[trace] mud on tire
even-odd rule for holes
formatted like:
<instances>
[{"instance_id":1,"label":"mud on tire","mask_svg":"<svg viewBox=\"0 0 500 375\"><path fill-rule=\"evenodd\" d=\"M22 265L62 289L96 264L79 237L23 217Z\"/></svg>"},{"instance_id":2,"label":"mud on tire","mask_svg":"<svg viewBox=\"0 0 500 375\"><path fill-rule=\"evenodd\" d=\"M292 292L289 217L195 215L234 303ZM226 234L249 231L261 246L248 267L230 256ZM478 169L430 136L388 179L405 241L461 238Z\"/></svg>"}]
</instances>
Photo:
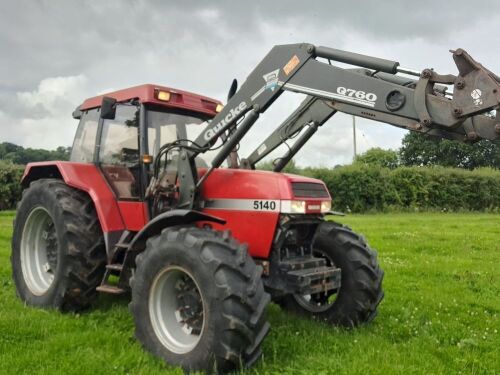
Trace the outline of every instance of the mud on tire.
<instances>
[{"instance_id":1,"label":"mud on tire","mask_svg":"<svg viewBox=\"0 0 500 375\"><path fill-rule=\"evenodd\" d=\"M246 246L238 244L229 233L191 227L175 227L165 229L161 234L148 240L145 251L137 256L135 274L131 280L132 298L130 308L135 322L137 338L147 350L171 364L180 366L187 371L199 370L225 372L252 365L261 355L260 345L270 329L265 317L265 309L271 299L264 290L261 278L261 270L247 253ZM196 319L181 315L196 302L191 302L184 306L185 293L191 293L190 302L197 296L199 303ZM161 284L160 280L177 275L183 274L181 281ZM158 323L158 316L169 321L163 325ZM163 286L158 295L158 285ZM163 295L166 299L159 302Z\"/></svg>"},{"instance_id":2,"label":"mud on tire","mask_svg":"<svg viewBox=\"0 0 500 375\"><path fill-rule=\"evenodd\" d=\"M318 228L313 245L315 256L325 257L328 264L341 268L341 286L334 299L322 309L307 308L306 304L301 303L301 296L289 295L277 301L282 308L299 314L313 317L337 325L348 327L353 327L373 320L377 314L377 307L383 298L382 282L384 274L378 264L376 251L369 247L363 237L353 232L350 228L334 222L324 222Z\"/></svg>"},{"instance_id":3,"label":"mud on tire","mask_svg":"<svg viewBox=\"0 0 500 375\"><path fill-rule=\"evenodd\" d=\"M11 260L13 276L18 295L26 304L46 308L54 308L64 311L76 311L88 307L97 295L95 288L101 282L106 262L106 255L102 233L92 200L85 193L67 186L63 181L55 179L40 179L31 183L29 188L24 191L22 199L18 205L14 225Z\"/></svg>"}]
</instances>

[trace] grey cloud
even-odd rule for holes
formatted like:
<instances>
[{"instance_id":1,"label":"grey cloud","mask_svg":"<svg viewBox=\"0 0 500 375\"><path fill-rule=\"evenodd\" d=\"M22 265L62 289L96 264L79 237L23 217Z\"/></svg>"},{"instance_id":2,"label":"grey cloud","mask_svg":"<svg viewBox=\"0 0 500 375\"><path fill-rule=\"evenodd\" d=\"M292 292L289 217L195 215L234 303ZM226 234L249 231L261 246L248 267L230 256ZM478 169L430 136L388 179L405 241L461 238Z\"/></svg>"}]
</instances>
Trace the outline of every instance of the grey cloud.
<instances>
[{"instance_id":1,"label":"grey cloud","mask_svg":"<svg viewBox=\"0 0 500 375\"><path fill-rule=\"evenodd\" d=\"M500 9L500 2L494 1L477 2L463 1L446 2L426 1L413 2L401 1L369 2L360 3L340 1L306 2L302 1L255 1L251 3L235 1L223 1L211 3L196 1L171 2L163 1L20 1L3 3L0 45L5 61L0 70L5 86L27 89L46 76L62 76L71 75L89 66L95 66L110 57L136 53L141 54L149 49L166 50L173 54L185 53L200 54L228 47L233 41L238 48L234 53L242 54L247 40L259 41L264 38L259 27L261 23L280 25L286 23L298 41L304 41L301 37L302 29L337 30L337 34L357 33L372 38L381 37L384 41L423 38L433 42L463 29L474 29L479 23L488 24ZM216 17L206 17L210 10ZM23 74L12 74L13 70Z\"/></svg>"},{"instance_id":2,"label":"grey cloud","mask_svg":"<svg viewBox=\"0 0 500 375\"><path fill-rule=\"evenodd\" d=\"M500 1L386 1L382 2L312 1L213 1L80 1L18 0L1 3L0 19L0 141L7 140L34 147L51 147L70 144L76 123L71 119L71 110L87 97L111 89L117 89L147 82L164 84L224 99L231 79L237 77L241 82L274 44L291 43L305 41L400 60L402 64L418 68L433 67L443 72L454 72L449 48L464 47L494 71L500 70L500 63L494 44L500 16ZM299 160L303 164L315 163L319 159L330 165L349 161L352 156L349 116L335 116L304 149ZM249 135L242 149L249 151L294 109L300 98L284 99L265 114ZM398 147L403 131L360 119L360 147ZM41 82L59 77L63 80L80 75L86 77L86 83L73 84L65 96L39 90ZM17 94L35 92L46 102L28 105ZM48 126L44 133L52 136L40 136L42 126Z\"/></svg>"}]
</instances>

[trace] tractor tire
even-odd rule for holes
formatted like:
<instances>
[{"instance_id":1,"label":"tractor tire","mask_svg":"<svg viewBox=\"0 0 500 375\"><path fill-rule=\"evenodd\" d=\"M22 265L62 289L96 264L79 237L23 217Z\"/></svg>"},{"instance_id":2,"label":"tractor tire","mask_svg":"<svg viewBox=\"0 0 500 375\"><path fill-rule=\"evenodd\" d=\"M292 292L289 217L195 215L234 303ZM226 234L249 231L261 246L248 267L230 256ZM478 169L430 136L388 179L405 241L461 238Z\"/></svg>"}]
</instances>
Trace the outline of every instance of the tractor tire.
<instances>
[{"instance_id":1,"label":"tractor tire","mask_svg":"<svg viewBox=\"0 0 500 375\"><path fill-rule=\"evenodd\" d=\"M369 247L363 237L355 233L348 227L332 222L323 222L318 228L313 244L313 255L325 258L328 266L335 266L341 268L341 286L336 292L320 293L308 296L296 295L288 295L276 301L282 308L302 315L311 316L315 319L327 322L338 326L351 327L372 321L377 314L377 307L383 298L382 282L384 274L377 262L377 252Z\"/></svg>"},{"instance_id":2,"label":"tractor tire","mask_svg":"<svg viewBox=\"0 0 500 375\"><path fill-rule=\"evenodd\" d=\"M181 366L185 371L227 372L250 366L261 357L260 346L270 327L265 317L265 310L270 300L269 294L265 293L261 277L262 270L247 253L246 246L238 244L229 233L191 227L173 227L163 230L161 234L148 239L145 250L136 257L136 270L130 282L132 293L130 309L134 319L136 337L145 348L171 365Z\"/></svg>"},{"instance_id":3,"label":"tractor tire","mask_svg":"<svg viewBox=\"0 0 500 375\"><path fill-rule=\"evenodd\" d=\"M63 181L55 179L40 179L31 183L29 188L25 190L18 206L13 226L12 250L11 261L14 282L20 299L29 305L45 308L53 308L63 311L77 311L87 308L97 295L96 286L100 284L104 273L106 261L106 253L101 229L92 200L85 193L67 186Z\"/></svg>"}]
</instances>

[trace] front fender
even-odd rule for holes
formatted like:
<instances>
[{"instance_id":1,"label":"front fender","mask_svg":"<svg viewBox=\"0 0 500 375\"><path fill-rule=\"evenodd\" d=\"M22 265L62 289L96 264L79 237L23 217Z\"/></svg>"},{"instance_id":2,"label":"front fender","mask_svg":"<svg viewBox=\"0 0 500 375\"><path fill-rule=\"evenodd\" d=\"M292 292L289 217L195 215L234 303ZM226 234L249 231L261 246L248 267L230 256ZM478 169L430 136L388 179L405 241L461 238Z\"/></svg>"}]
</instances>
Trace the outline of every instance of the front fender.
<instances>
[{"instance_id":1,"label":"front fender","mask_svg":"<svg viewBox=\"0 0 500 375\"><path fill-rule=\"evenodd\" d=\"M201 221L214 222L220 224L225 224L225 220L217 217L193 210L176 209L176 210L167 211L157 216L145 225L144 228L137 233L132 240L129 247L131 249L141 247L149 237L159 234L165 228L178 225L185 225Z\"/></svg>"}]
</instances>

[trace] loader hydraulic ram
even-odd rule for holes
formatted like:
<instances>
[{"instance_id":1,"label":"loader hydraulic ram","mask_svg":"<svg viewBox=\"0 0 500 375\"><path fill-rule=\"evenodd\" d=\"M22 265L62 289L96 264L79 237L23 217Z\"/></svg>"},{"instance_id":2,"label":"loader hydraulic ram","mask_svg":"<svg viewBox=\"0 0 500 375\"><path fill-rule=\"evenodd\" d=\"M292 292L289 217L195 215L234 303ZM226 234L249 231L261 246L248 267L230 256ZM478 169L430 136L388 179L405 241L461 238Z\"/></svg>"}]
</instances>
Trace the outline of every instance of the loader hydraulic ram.
<instances>
[{"instance_id":1,"label":"loader hydraulic ram","mask_svg":"<svg viewBox=\"0 0 500 375\"><path fill-rule=\"evenodd\" d=\"M262 354L261 345L269 330L264 310L271 299L284 309L336 325L353 327L373 320L384 294L382 288L383 272L378 265L377 254L362 237L345 226L324 218L331 209L331 195L322 181L301 176L254 170L255 164L281 144L295 138L286 155L275 164L275 171L280 171L322 124L339 111L444 138L468 142L499 138L500 79L460 49L453 52L459 75L441 75L428 68L420 72L400 67L398 62L307 44L275 46L250 75L239 90L233 83L226 106L212 98L157 85L142 85L90 98L77 108L72 117L80 119L69 163L60 161L27 164L22 182L23 194L16 212L12 245L13 278L19 297L29 305L62 310L78 310L88 307L99 293L131 294L130 309L134 319L136 337L144 347L167 362L191 371L201 370L225 372L254 364ZM304 101L249 157L238 162L237 147L257 119L286 90L308 95ZM351 70L333 66L331 61L354 65ZM397 74L418 76L414 80ZM220 168L225 159L230 168Z\"/></svg>"}]
</instances>

